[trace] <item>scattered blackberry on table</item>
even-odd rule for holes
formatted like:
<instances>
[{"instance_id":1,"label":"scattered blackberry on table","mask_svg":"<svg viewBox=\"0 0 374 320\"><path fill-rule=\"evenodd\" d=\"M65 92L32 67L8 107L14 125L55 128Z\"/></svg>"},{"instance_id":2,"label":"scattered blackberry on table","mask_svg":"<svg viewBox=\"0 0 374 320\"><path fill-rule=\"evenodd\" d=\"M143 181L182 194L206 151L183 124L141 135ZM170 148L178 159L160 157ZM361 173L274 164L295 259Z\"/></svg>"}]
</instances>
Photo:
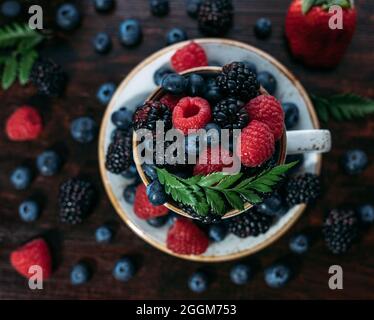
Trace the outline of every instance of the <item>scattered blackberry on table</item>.
<instances>
[{"instance_id":1,"label":"scattered blackberry on table","mask_svg":"<svg viewBox=\"0 0 374 320\"><path fill-rule=\"evenodd\" d=\"M349 150L343 155L342 159L342 163L344 171L348 174L353 175L360 174L366 168L368 163L368 159L367 155L363 150L357 149L351 149L353 150Z\"/></svg>"},{"instance_id":2,"label":"scattered blackberry on table","mask_svg":"<svg viewBox=\"0 0 374 320\"><path fill-rule=\"evenodd\" d=\"M289 267L283 264L276 264L265 269L264 274L264 279L267 285L272 288L280 288L287 284L291 277L291 271Z\"/></svg>"},{"instance_id":3,"label":"scattered blackberry on table","mask_svg":"<svg viewBox=\"0 0 374 320\"><path fill-rule=\"evenodd\" d=\"M171 117L171 112L169 108L165 105L157 101L146 101L145 104L137 108L133 116L133 125L136 130L141 129L148 129L153 131L156 130L156 121L163 121L165 130L169 130L172 126Z\"/></svg>"},{"instance_id":4,"label":"scattered blackberry on table","mask_svg":"<svg viewBox=\"0 0 374 320\"><path fill-rule=\"evenodd\" d=\"M280 217L284 215L287 211L288 209L285 205L284 201L280 194L278 192L274 192L268 197L260 204L256 206L256 209L259 213L275 217Z\"/></svg>"},{"instance_id":5,"label":"scattered blackberry on table","mask_svg":"<svg viewBox=\"0 0 374 320\"><path fill-rule=\"evenodd\" d=\"M277 82L275 78L271 73L266 71L262 71L257 74L257 79L258 81L261 85L270 95L274 95L275 92L277 88Z\"/></svg>"},{"instance_id":6,"label":"scattered blackberry on table","mask_svg":"<svg viewBox=\"0 0 374 320\"><path fill-rule=\"evenodd\" d=\"M95 232L95 236L96 242L101 243L108 243L112 240L113 236L113 231L108 226L104 225L99 227L98 227Z\"/></svg>"},{"instance_id":7,"label":"scattered blackberry on table","mask_svg":"<svg viewBox=\"0 0 374 320\"><path fill-rule=\"evenodd\" d=\"M56 23L59 28L65 31L70 31L76 29L79 25L81 21L81 14L79 10L75 4L69 3L65 3L63 4L57 8L56 15Z\"/></svg>"},{"instance_id":8,"label":"scattered blackberry on table","mask_svg":"<svg viewBox=\"0 0 374 320\"><path fill-rule=\"evenodd\" d=\"M271 21L267 18L261 18L257 20L256 23L254 27L254 31L257 38L261 39L265 39L269 37L271 35L272 31L272 25Z\"/></svg>"},{"instance_id":9,"label":"scattered blackberry on table","mask_svg":"<svg viewBox=\"0 0 374 320\"><path fill-rule=\"evenodd\" d=\"M115 4L115 0L94 0L94 5L97 12L102 13L108 12L114 8Z\"/></svg>"},{"instance_id":10,"label":"scattered blackberry on table","mask_svg":"<svg viewBox=\"0 0 374 320\"><path fill-rule=\"evenodd\" d=\"M105 166L108 171L115 174L120 174L125 171L130 167L132 159L132 131L119 131L110 144L107 150Z\"/></svg>"},{"instance_id":11,"label":"scattered blackberry on table","mask_svg":"<svg viewBox=\"0 0 374 320\"><path fill-rule=\"evenodd\" d=\"M155 71L153 78L154 82L157 86L161 86L163 79L168 75L174 73L170 68L166 67L162 67Z\"/></svg>"},{"instance_id":12,"label":"scattered blackberry on table","mask_svg":"<svg viewBox=\"0 0 374 320\"><path fill-rule=\"evenodd\" d=\"M20 218L25 222L32 222L37 220L40 214L40 207L38 203L36 201L32 200L26 200L21 203L18 210Z\"/></svg>"},{"instance_id":13,"label":"scattered blackberry on table","mask_svg":"<svg viewBox=\"0 0 374 320\"><path fill-rule=\"evenodd\" d=\"M282 107L285 115L285 124L287 129L292 129L298 124L300 116L299 108L293 103L289 103L285 102L287 103L282 103Z\"/></svg>"},{"instance_id":14,"label":"scattered blackberry on table","mask_svg":"<svg viewBox=\"0 0 374 320\"><path fill-rule=\"evenodd\" d=\"M240 62L233 62L224 66L223 65L222 73L219 74L216 79L217 84L222 91L226 94L237 98L245 102L254 98L258 96L259 94L260 85L255 74L244 64Z\"/></svg>"},{"instance_id":15,"label":"scattered blackberry on table","mask_svg":"<svg viewBox=\"0 0 374 320\"><path fill-rule=\"evenodd\" d=\"M189 287L191 291L198 293L204 292L207 289L208 285L208 279L207 275L203 272L202 271L198 271L191 275L189 279L188 280L188 287Z\"/></svg>"},{"instance_id":16,"label":"scattered blackberry on table","mask_svg":"<svg viewBox=\"0 0 374 320\"><path fill-rule=\"evenodd\" d=\"M9 0L5 1L1 4L0 11L3 16L9 18L14 18L20 15L22 8L21 3L18 1L12 0Z\"/></svg>"},{"instance_id":17,"label":"scattered blackberry on table","mask_svg":"<svg viewBox=\"0 0 374 320\"><path fill-rule=\"evenodd\" d=\"M185 77L175 73L171 73L171 74L165 76L162 81L161 84L162 88L166 91L174 95L178 95L182 94L186 91L188 83L187 79Z\"/></svg>"},{"instance_id":18,"label":"scattered blackberry on table","mask_svg":"<svg viewBox=\"0 0 374 320\"><path fill-rule=\"evenodd\" d=\"M234 98L229 98L222 100L214 106L212 110L213 116L213 121L219 125L223 129L241 129L247 126L249 120L249 116L243 102Z\"/></svg>"},{"instance_id":19,"label":"scattered blackberry on table","mask_svg":"<svg viewBox=\"0 0 374 320\"><path fill-rule=\"evenodd\" d=\"M58 200L59 204L59 213L61 221L66 223L75 224L81 223L86 216L92 208L95 196L95 192L92 184L85 180L78 178L72 178L62 183L60 187Z\"/></svg>"},{"instance_id":20,"label":"scattered blackberry on table","mask_svg":"<svg viewBox=\"0 0 374 320\"><path fill-rule=\"evenodd\" d=\"M371 204L363 204L357 208L357 211L361 221L364 223L373 223L374 221L374 206Z\"/></svg>"},{"instance_id":21,"label":"scattered blackberry on table","mask_svg":"<svg viewBox=\"0 0 374 320\"><path fill-rule=\"evenodd\" d=\"M182 29L180 28L174 28L169 31L168 32L166 38L167 45L169 45L184 41L188 39L187 33Z\"/></svg>"},{"instance_id":22,"label":"scattered blackberry on table","mask_svg":"<svg viewBox=\"0 0 374 320\"><path fill-rule=\"evenodd\" d=\"M75 265L74 265L70 273L70 280L72 285L81 285L88 282L91 277L91 269L85 262L81 262Z\"/></svg>"},{"instance_id":23,"label":"scattered blackberry on table","mask_svg":"<svg viewBox=\"0 0 374 320\"><path fill-rule=\"evenodd\" d=\"M133 112L129 110L129 109L125 107L121 107L120 109L112 113L111 118L112 123L119 129L124 130L126 130L130 128L132 124L132 118Z\"/></svg>"},{"instance_id":24,"label":"scattered blackberry on table","mask_svg":"<svg viewBox=\"0 0 374 320\"><path fill-rule=\"evenodd\" d=\"M112 41L108 33L104 32L100 32L94 37L93 41L93 45L96 52L101 54L105 54L109 52L111 50L112 46Z\"/></svg>"},{"instance_id":25,"label":"scattered blackberry on table","mask_svg":"<svg viewBox=\"0 0 374 320\"><path fill-rule=\"evenodd\" d=\"M119 30L119 39L122 44L126 47L132 47L137 45L141 42L142 38L142 29L140 24L138 20L134 19L128 19L123 21L120 25Z\"/></svg>"},{"instance_id":26,"label":"scattered blackberry on table","mask_svg":"<svg viewBox=\"0 0 374 320\"><path fill-rule=\"evenodd\" d=\"M358 235L358 220L354 211L352 210L343 210L333 209L326 217L324 221L323 228L323 232L327 248L334 254L342 254L348 251L354 241Z\"/></svg>"},{"instance_id":27,"label":"scattered blackberry on table","mask_svg":"<svg viewBox=\"0 0 374 320\"><path fill-rule=\"evenodd\" d=\"M39 59L33 66L30 75L30 79L33 84L37 87L39 93L48 96L55 97L60 96L63 92L65 88L67 80L66 75L61 66L49 59Z\"/></svg>"},{"instance_id":28,"label":"scattered blackberry on table","mask_svg":"<svg viewBox=\"0 0 374 320\"><path fill-rule=\"evenodd\" d=\"M220 242L224 240L227 234L227 227L222 223L217 223L209 226L208 234L210 239L214 241L215 242Z\"/></svg>"},{"instance_id":29,"label":"scattered blackberry on table","mask_svg":"<svg viewBox=\"0 0 374 320\"><path fill-rule=\"evenodd\" d=\"M193 18L196 18L198 15L199 9L202 2L202 0L186 0L186 10L189 16Z\"/></svg>"},{"instance_id":30,"label":"scattered blackberry on table","mask_svg":"<svg viewBox=\"0 0 374 320\"><path fill-rule=\"evenodd\" d=\"M130 204L134 204L135 199L135 195L137 186L136 184L131 184L126 186L123 192L123 197L126 202Z\"/></svg>"},{"instance_id":31,"label":"scattered blackberry on table","mask_svg":"<svg viewBox=\"0 0 374 320\"><path fill-rule=\"evenodd\" d=\"M321 185L319 177L317 175L309 173L308 173L294 177L291 177L285 184L286 197L286 201L289 206L293 206L299 204L304 203L308 204L314 202L319 196L321 192Z\"/></svg>"},{"instance_id":32,"label":"scattered blackberry on table","mask_svg":"<svg viewBox=\"0 0 374 320\"><path fill-rule=\"evenodd\" d=\"M303 254L308 251L309 247L309 241L308 237L304 234L297 234L290 239L289 246L290 250L294 253L299 254Z\"/></svg>"},{"instance_id":33,"label":"scattered blackberry on table","mask_svg":"<svg viewBox=\"0 0 374 320\"><path fill-rule=\"evenodd\" d=\"M193 73L194 74L190 74L187 78L188 83L187 84L187 92L189 96L202 96L206 89L205 81L203 77L201 75Z\"/></svg>"},{"instance_id":34,"label":"scattered blackberry on table","mask_svg":"<svg viewBox=\"0 0 374 320\"><path fill-rule=\"evenodd\" d=\"M97 134L98 127L96 121L90 117L84 116L85 117L80 117L73 120L70 127L70 131L72 138L76 141L80 143L87 143L91 142L96 138Z\"/></svg>"},{"instance_id":35,"label":"scattered blackberry on table","mask_svg":"<svg viewBox=\"0 0 374 320\"><path fill-rule=\"evenodd\" d=\"M163 205L167 200L167 198L164 187L163 186L158 180L154 180L156 181L152 181L147 187L146 190L148 199L151 204L155 206Z\"/></svg>"},{"instance_id":36,"label":"scattered blackberry on table","mask_svg":"<svg viewBox=\"0 0 374 320\"><path fill-rule=\"evenodd\" d=\"M230 278L233 283L237 285L242 285L246 284L250 280L251 274L251 270L249 266L245 264L241 263L238 263L231 268L230 273Z\"/></svg>"},{"instance_id":37,"label":"scattered blackberry on table","mask_svg":"<svg viewBox=\"0 0 374 320\"><path fill-rule=\"evenodd\" d=\"M206 214L208 215L203 216L199 214L191 207L186 205L181 204L177 206L180 207L184 212L188 213L191 217L196 219L200 221L201 223L206 224L211 224L218 223L222 221L222 217L216 214L212 213Z\"/></svg>"},{"instance_id":38,"label":"scattered blackberry on table","mask_svg":"<svg viewBox=\"0 0 374 320\"><path fill-rule=\"evenodd\" d=\"M204 0L199 8L198 17L198 25L201 32L206 35L213 36L217 36L225 34L229 30L232 25L233 21L233 11L234 9L231 0Z\"/></svg>"},{"instance_id":39,"label":"scattered blackberry on table","mask_svg":"<svg viewBox=\"0 0 374 320\"><path fill-rule=\"evenodd\" d=\"M159 228L165 225L168 221L169 220L169 216L168 215L164 215L166 216L162 216L148 219L145 221L151 226L157 228Z\"/></svg>"},{"instance_id":40,"label":"scattered blackberry on table","mask_svg":"<svg viewBox=\"0 0 374 320\"><path fill-rule=\"evenodd\" d=\"M167 15L169 12L169 1L167 0L149 0L150 9L152 14L155 16L161 17Z\"/></svg>"},{"instance_id":41,"label":"scattered blackberry on table","mask_svg":"<svg viewBox=\"0 0 374 320\"><path fill-rule=\"evenodd\" d=\"M111 82L107 82L109 83L105 83L100 86L96 94L96 96L98 100L102 105L106 106L110 101L116 89L116 85L113 83Z\"/></svg>"},{"instance_id":42,"label":"scattered blackberry on table","mask_svg":"<svg viewBox=\"0 0 374 320\"><path fill-rule=\"evenodd\" d=\"M128 257L123 257L116 262L113 271L113 275L115 279L122 282L126 282L132 278L135 274L135 266L133 260Z\"/></svg>"},{"instance_id":43,"label":"scattered blackberry on table","mask_svg":"<svg viewBox=\"0 0 374 320\"><path fill-rule=\"evenodd\" d=\"M52 176L54 175L60 170L62 162L60 157L56 152L51 150L47 150L37 156L36 162L36 166L39 171L40 174L44 176Z\"/></svg>"},{"instance_id":44,"label":"scattered blackberry on table","mask_svg":"<svg viewBox=\"0 0 374 320\"><path fill-rule=\"evenodd\" d=\"M31 183L32 177L33 177L32 172L29 168L24 166L20 166L20 167L15 168L12 172L10 176L10 181L13 187L17 190L23 190L27 188Z\"/></svg>"}]
</instances>

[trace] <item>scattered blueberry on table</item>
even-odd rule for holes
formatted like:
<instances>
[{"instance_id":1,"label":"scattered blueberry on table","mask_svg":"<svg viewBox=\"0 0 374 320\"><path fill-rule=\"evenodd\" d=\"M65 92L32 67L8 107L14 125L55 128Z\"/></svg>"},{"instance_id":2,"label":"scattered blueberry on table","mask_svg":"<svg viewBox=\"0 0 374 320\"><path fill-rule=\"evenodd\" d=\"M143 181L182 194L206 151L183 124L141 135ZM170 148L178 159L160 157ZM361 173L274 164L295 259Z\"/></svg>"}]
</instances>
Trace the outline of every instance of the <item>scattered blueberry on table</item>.
<instances>
[{"instance_id":1,"label":"scattered blueberry on table","mask_svg":"<svg viewBox=\"0 0 374 320\"><path fill-rule=\"evenodd\" d=\"M369 203L361 205L360 205L357 210L360 218L363 223L373 223L374 221L374 205L373 205Z\"/></svg>"},{"instance_id":2,"label":"scattered blueberry on table","mask_svg":"<svg viewBox=\"0 0 374 320\"><path fill-rule=\"evenodd\" d=\"M257 20L254 27L254 31L257 38L261 39L265 39L269 37L271 35L272 31L272 24L269 18L261 18Z\"/></svg>"},{"instance_id":3,"label":"scattered blueberry on table","mask_svg":"<svg viewBox=\"0 0 374 320\"><path fill-rule=\"evenodd\" d=\"M121 43L126 47L132 47L137 45L141 42L142 38L142 29L139 21L135 19L128 19L123 21L120 25L119 30L119 38Z\"/></svg>"},{"instance_id":4,"label":"scattered blueberry on table","mask_svg":"<svg viewBox=\"0 0 374 320\"><path fill-rule=\"evenodd\" d=\"M193 18L197 18L200 6L202 2L202 0L186 0L186 10L189 16L190 16Z\"/></svg>"},{"instance_id":5,"label":"scattered blueberry on table","mask_svg":"<svg viewBox=\"0 0 374 320\"><path fill-rule=\"evenodd\" d=\"M32 177L32 173L31 169L25 166L22 166L15 168L12 172L10 176L10 181L13 187L18 190L22 190L27 188L31 183Z\"/></svg>"},{"instance_id":6,"label":"scattered blueberry on table","mask_svg":"<svg viewBox=\"0 0 374 320\"><path fill-rule=\"evenodd\" d=\"M230 278L233 283L237 285L243 285L249 282L251 275L251 270L249 266L245 264L241 263L237 264L236 264L231 268L230 273Z\"/></svg>"},{"instance_id":7,"label":"scattered blueberry on table","mask_svg":"<svg viewBox=\"0 0 374 320\"><path fill-rule=\"evenodd\" d=\"M22 8L21 3L18 1L12 0L9 0L5 1L1 4L0 11L3 16L9 18L14 18L20 15Z\"/></svg>"},{"instance_id":8,"label":"scattered blueberry on table","mask_svg":"<svg viewBox=\"0 0 374 320\"><path fill-rule=\"evenodd\" d=\"M127 257L123 257L116 262L113 271L113 275L116 280L123 282L125 282L131 279L135 274L135 267L134 263L131 258Z\"/></svg>"},{"instance_id":9,"label":"scattered blueberry on table","mask_svg":"<svg viewBox=\"0 0 374 320\"><path fill-rule=\"evenodd\" d=\"M100 32L96 34L93 40L93 45L96 52L101 54L105 54L109 52L111 50L112 46L112 41L109 34L105 32Z\"/></svg>"},{"instance_id":10,"label":"scattered blueberry on table","mask_svg":"<svg viewBox=\"0 0 374 320\"><path fill-rule=\"evenodd\" d=\"M72 121L70 129L71 135L75 141L82 143L87 143L91 142L96 138L97 134L98 127L95 120L90 117L84 116L85 117L81 117L77 118Z\"/></svg>"},{"instance_id":11,"label":"scattered blueberry on table","mask_svg":"<svg viewBox=\"0 0 374 320\"><path fill-rule=\"evenodd\" d=\"M70 3L66 3L64 4L63 4L57 8L56 17L56 22L59 28L66 31L70 31L76 29L79 25L81 21L81 14L79 10L75 4Z\"/></svg>"},{"instance_id":12,"label":"scattered blueberry on table","mask_svg":"<svg viewBox=\"0 0 374 320\"><path fill-rule=\"evenodd\" d=\"M96 242L101 243L108 243L112 240L113 236L113 231L108 226L104 225L99 227L98 227L95 232L95 236Z\"/></svg>"},{"instance_id":13,"label":"scattered blueberry on table","mask_svg":"<svg viewBox=\"0 0 374 320\"><path fill-rule=\"evenodd\" d=\"M288 281L289 281L291 276L291 272L287 265L281 264L276 264L265 269L264 274L264 278L267 285L272 288L280 288L286 285Z\"/></svg>"},{"instance_id":14,"label":"scattered blueberry on table","mask_svg":"<svg viewBox=\"0 0 374 320\"><path fill-rule=\"evenodd\" d=\"M116 89L116 85L114 83L110 82L109 82L101 85L98 90L96 96L98 100L102 105L106 106L110 101Z\"/></svg>"},{"instance_id":15,"label":"scattered blueberry on table","mask_svg":"<svg viewBox=\"0 0 374 320\"><path fill-rule=\"evenodd\" d=\"M303 254L307 252L309 248L309 241L308 237L304 234L296 234L298 235L294 235L290 240L289 245L290 250L294 253L299 254Z\"/></svg>"},{"instance_id":16,"label":"scattered blueberry on table","mask_svg":"<svg viewBox=\"0 0 374 320\"><path fill-rule=\"evenodd\" d=\"M168 14L169 12L169 1L167 0L149 0L150 9L152 14L155 16L162 17Z\"/></svg>"},{"instance_id":17,"label":"scattered blueberry on table","mask_svg":"<svg viewBox=\"0 0 374 320\"><path fill-rule=\"evenodd\" d=\"M342 163L344 171L348 174L353 175L359 174L364 171L368 164L368 159L367 155L364 150L357 149L353 149L346 152L345 152L342 158Z\"/></svg>"},{"instance_id":18,"label":"scattered blueberry on table","mask_svg":"<svg viewBox=\"0 0 374 320\"><path fill-rule=\"evenodd\" d=\"M21 203L18 210L20 218L25 222L33 222L37 220L40 214L40 207L38 203L36 201L32 200L26 200Z\"/></svg>"},{"instance_id":19,"label":"scattered blueberry on table","mask_svg":"<svg viewBox=\"0 0 374 320\"><path fill-rule=\"evenodd\" d=\"M91 276L91 271L89 266L84 262L77 263L79 264L74 265L70 273L70 281L72 285L80 285L84 284L88 282Z\"/></svg>"},{"instance_id":20,"label":"scattered blueberry on table","mask_svg":"<svg viewBox=\"0 0 374 320\"><path fill-rule=\"evenodd\" d=\"M201 293L203 292L207 289L208 285L208 281L207 276L204 272L200 271L198 271L191 275L189 279L188 280L188 286L192 292Z\"/></svg>"},{"instance_id":21,"label":"scattered blueberry on table","mask_svg":"<svg viewBox=\"0 0 374 320\"><path fill-rule=\"evenodd\" d=\"M37 156L36 162L36 166L38 169L40 174L44 176L52 176L56 174L57 174L60 169L62 163L61 158L58 154L58 153L52 150L47 150Z\"/></svg>"},{"instance_id":22,"label":"scattered blueberry on table","mask_svg":"<svg viewBox=\"0 0 374 320\"><path fill-rule=\"evenodd\" d=\"M170 30L167 33L166 39L167 45L169 45L184 41L188 39L187 33L182 29L180 28L174 28Z\"/></svg>"},{"instance_id":23,"label":"scattered blueberry on table","mask_svg":"<svg viewBox=\"0 0 374 320\"><path fill-rule=\"evenodd\" d=\"M105 13L110 11L114 8L115 4L115 0L94 0L94 6L97 12L101 13Z\"/></svg>"}]
</instances>

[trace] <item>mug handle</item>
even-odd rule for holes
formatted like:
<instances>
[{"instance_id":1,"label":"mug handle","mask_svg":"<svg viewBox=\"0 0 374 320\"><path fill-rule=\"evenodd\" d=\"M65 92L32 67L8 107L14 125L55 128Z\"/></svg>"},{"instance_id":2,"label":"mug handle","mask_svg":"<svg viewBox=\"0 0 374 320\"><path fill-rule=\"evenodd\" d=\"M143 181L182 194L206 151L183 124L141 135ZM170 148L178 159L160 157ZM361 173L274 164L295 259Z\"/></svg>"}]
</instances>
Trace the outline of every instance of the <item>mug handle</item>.
<instances>
[{"instance_id":1,"label":"mug handle","mask_svg":"<svg viewBox=\"0 0 374 320\"><path fill-rule=\"evenodd\" d=\"M289 155L307 153L311 152L318 153L325 153L331 151L331 134L329 130L317 130L313 129L311 130L297 130L287 131L287 154Z\"/></svg>"}]
</instances>

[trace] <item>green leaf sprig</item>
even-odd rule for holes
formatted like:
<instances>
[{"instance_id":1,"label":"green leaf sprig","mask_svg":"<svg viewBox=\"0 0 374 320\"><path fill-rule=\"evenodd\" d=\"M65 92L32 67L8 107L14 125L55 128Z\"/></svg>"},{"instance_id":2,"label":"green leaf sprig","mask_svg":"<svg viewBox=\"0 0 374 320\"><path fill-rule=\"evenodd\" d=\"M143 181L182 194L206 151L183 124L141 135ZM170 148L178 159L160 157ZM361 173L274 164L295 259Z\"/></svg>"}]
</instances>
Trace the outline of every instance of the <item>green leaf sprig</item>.
<instances>
[{"instance_id":1,"label":"green leaf sprig","mask_svg":"<svg viewBox=\"0 0 374 320\"><path fill-rule=\"evenodd\" d=\"M312 99L316 109L319 117L322 121L327 122L331 117L337 121L350 120L357 118L362 118L367 115L374 114L374 100L366 98L353 94L341 94L339 95L334 95L327 98L312 96Z\"/></svg>"},{"instance_id":2,"label":"green leaf sprig","mask_svg":"<svg viewBox=\"0 0 374 320\"><path fill-rule=\"evenodd\" d=\"M0 30L0 72L2 88L6 91L14 83L18 76L19 81L21 85L25 85L28 82L32 67L38 56L38 53L35 48L43 40L43 36L36 31L29 28L28 25L22 25L14 23L15 24L3 26Z\"/></svg>"},{"instance_id":3,"label":"green leaf sprig","mask_svg":"<svg viewBox=\"0 0 374 320\"><path fill-rule=\"evenodd\" d=\"M254 177L243 179L243 174L239 173L232 175L223 172L213 173L206 176L195 176L185 179L176 176L163 169L157 168L157 172L160 183L164 186L166 193L171 196L173 200L192 207L200 215L205 216L211 211L218 215L224 215L228 210L226 203L233 209L243 210L246 201L252 204L263 202L260 194L272 192L274 187L282 180L284 174L291 168L296 165L297 161L288 164L280 165L265 171Z\"/></svg>"}]
</instances>

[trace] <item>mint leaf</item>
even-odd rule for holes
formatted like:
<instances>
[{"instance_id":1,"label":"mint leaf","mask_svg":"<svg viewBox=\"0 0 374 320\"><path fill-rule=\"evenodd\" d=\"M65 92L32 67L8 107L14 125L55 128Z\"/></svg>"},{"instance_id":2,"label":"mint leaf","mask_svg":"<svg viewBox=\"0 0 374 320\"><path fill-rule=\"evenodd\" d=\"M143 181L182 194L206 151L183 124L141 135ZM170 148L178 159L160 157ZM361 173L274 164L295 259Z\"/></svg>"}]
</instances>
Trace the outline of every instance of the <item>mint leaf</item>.
<instances>
[{"instance_id":1,"label":"mint leaf","mask_svg":"<svg viewBox=\"0 0 374 320\"><path fill-rule=\"evenodd\" d=\"M16 79L17 75L17 70L18 64L16 58L12 55L5 63L3 71L2 80L2 87L5 91L6 90L13 84Z\"/></svg>"}]
</instances>

